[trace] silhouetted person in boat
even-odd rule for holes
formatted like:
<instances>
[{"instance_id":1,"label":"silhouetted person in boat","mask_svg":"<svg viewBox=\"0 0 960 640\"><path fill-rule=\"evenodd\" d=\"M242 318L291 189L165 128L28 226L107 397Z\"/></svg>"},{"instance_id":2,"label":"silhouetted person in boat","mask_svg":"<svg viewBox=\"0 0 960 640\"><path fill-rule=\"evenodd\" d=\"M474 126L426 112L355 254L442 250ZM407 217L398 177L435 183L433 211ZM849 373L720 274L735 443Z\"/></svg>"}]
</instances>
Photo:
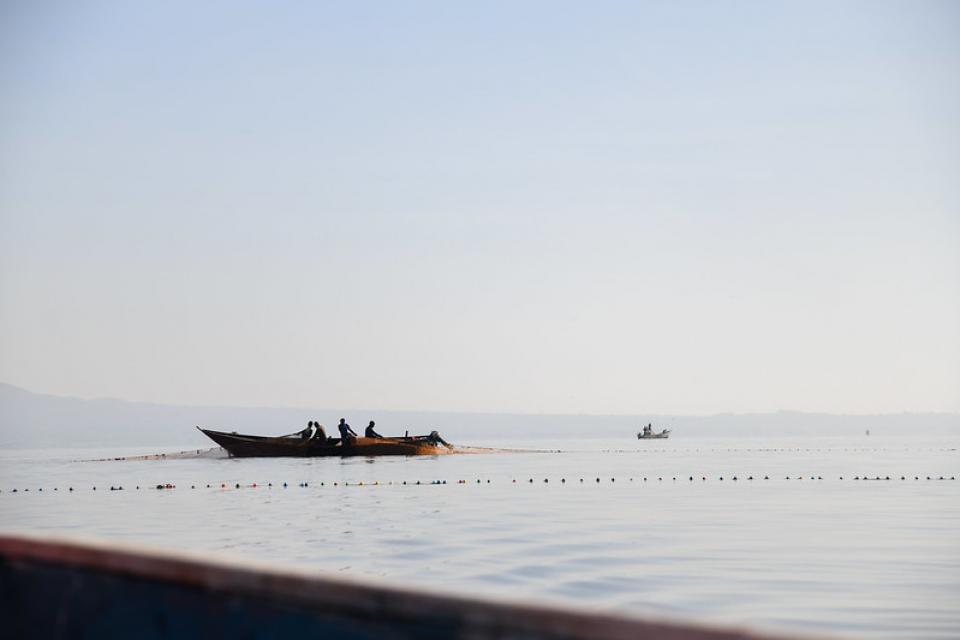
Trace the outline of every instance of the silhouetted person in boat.
<instances>
[{"instance_id":1,"label":"silhouetted person in boat","mask_svg":"<svg viewBox=\"0 0 960 640\"><path fill-rule=\"evenodd\" d=\"M453 446L448 443L439 435L438 431L434 430L428 436L431 441L435 444L441 444L450 449L453 449Z\"/></svg>"},{"instance_id":2,"label":"silhouetted person in boat","mask_svg":"<svg viewBox=\"0 0 960 640\"><path fill-rule=\"evenodd\" d=\"M344 418L341 418L338 427L341 438L341 444L344 445L348 444L351 440L357 437L357 435L346 422Z\"/></svg>"},{"instance_id":3,"label":"silhouetted person in boat","mask_svg":"<svg viewBox=\"0 0 960 640\"><path fill-rule=\"evenodd\" d=\"M318 422L314 422L315 430L313 435L313 439L317 440L322 443L325 443L327 438L323 426Z\"/></svg>"},{"instance_id":4,"label":"silhouetted person in boat","mask_svg":"<svg viewBox=\"0 0 960 640\"><path fill-rule=\"evenodd\" d=\"M314 425L313 421L310 421L305 429L299 432L300 438L305 440L310 438L312 434L313 430L313 425Z\"/></svg>"},{"instance_id":5,"label":"silhouetted person in boat","mask_svg":"<svg viewBox=\"0 0 960 640\"><path fill-rule=\"evenodd\" d=\"M365 430L365 437L370 438L381 438L383 437L374 430L375 422L371 420L369 424Z\"/></svg>"}]
</instances>

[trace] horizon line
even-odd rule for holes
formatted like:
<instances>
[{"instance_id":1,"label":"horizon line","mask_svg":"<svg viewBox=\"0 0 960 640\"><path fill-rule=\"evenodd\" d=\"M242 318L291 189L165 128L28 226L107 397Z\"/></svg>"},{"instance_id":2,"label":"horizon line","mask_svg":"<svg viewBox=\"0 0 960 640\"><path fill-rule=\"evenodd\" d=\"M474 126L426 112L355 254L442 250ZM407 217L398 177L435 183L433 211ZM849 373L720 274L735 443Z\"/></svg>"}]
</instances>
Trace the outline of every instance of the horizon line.
<instances>
[{"instance_id":1,"label":"horizon line","mask_svg":"<svg viewBox=\"0 0 960 640\"><path fill-rule=\"evenodd\" d=\"M482 410L412 409L314 407L267 405L233 405L209 404L169 403L145 400L132 400L110 396L86 397L39 392L7 382L0 381L0 385L36 396L48 397L85 402L112 402L192 409L275 410L330 411L347 413L360 412L414 413L512 416L535 417L574 417L635 418L645 415L649 417L694 418L705 418L727 416L755 416L789 414L804 415L815 415L839 417L867 417L913 415L945 416L960 417L960 411L904 410L887 412L837 413L822 410L782 409L763 411L718 411L702 413L673 413L653 412L645 414L641 413L600 413L578 412L571 413Z\"/></svg>"}]
</instances>

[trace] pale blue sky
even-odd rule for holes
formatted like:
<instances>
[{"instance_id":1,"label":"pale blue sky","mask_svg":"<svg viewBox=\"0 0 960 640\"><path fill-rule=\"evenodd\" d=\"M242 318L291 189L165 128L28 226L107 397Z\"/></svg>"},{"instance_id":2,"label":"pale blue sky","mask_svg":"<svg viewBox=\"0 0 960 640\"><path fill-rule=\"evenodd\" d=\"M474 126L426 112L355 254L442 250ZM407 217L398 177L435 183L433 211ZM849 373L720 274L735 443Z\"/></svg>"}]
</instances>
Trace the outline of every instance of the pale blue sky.
<instances>
[{"instance_id":1,"label":"pale blue sky","mask_svg":"<svg viewBox=\"0 0 960 640\"><path fill-rule=\"evenodd\" d=\"M594 413L756 411L787 409L857 412L960 409L960 5L950 2L362 3L7 2L0 6L0 380L49 393L186 403Z\"/></svg>"}]
</instances>

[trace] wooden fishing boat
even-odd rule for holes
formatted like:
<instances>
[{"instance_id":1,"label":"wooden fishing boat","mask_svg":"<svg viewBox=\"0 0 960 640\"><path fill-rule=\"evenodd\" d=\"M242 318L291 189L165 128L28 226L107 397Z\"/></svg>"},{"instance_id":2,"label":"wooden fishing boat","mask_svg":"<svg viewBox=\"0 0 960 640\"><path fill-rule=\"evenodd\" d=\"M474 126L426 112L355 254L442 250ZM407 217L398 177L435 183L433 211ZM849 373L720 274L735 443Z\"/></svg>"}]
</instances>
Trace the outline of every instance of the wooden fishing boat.
<instances>
[{"instance_id":1,"label":"wooden fishing boat","mask_svg":"<svg viewBox=\"0 0 960 640\"><path fill-rule=\"evenodd\" d=\"M201 428L198 429L227 451L231 457L332 457L438 455L454 448L441 438L436 431L426 436L414 436L371 438L363 437L351 438L344 444L340 438L302 438L298 435L273 437L230 433Z\"/></svg>"},{"instance_id":2,"label":"wooden fishing boat","mask_svg":"<svg viewBox=\"0 0 960 640\"><path fill-rule=\"evenodd\" d=\"M665 429L660 432L655 433L653 432L650 433L638 432L637 437L639 439L664 439L668 438L671 432L669 429Z\"/></svg>"}]
</instances>

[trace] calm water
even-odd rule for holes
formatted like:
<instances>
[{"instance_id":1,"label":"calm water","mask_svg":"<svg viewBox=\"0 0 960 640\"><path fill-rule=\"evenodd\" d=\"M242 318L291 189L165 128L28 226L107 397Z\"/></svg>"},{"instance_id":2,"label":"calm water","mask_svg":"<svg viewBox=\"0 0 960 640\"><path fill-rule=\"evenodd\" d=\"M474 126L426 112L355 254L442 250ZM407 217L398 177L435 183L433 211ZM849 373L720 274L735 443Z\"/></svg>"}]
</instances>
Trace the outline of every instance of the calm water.
<instances>
[{"instance_id":1,"label":"calm water","mask_svg":"<svg viewBox=\"0 0 960 640\"><path fill-rule=\"evenodd\" d=\"M549 601L643 615L853 637L960 638L960 439L872 438L849 439L701 439L474 443L562 450L558 453L514 453L405 459L181 459L95 462L86 459L148 451L39 450L0 451L0 522L3 528L98 536L192 550L206 550L431 589L514 599ZM161 492L147 487L170 482L178 488ZM853 480L863 475L891 480Z\"/></svg>"}]
</instances>

